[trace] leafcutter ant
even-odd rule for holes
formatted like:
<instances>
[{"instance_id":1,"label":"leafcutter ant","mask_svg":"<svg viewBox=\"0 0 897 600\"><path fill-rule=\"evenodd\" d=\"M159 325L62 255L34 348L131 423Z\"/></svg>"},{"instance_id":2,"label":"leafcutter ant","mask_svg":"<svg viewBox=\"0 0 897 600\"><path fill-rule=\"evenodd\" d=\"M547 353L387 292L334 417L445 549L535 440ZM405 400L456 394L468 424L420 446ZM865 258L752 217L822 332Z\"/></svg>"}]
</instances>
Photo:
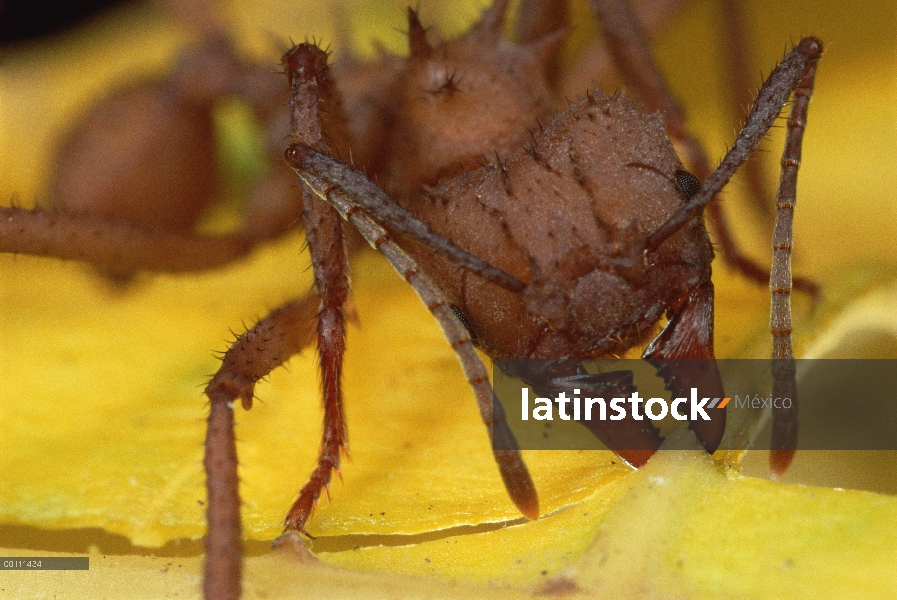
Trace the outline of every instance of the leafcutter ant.
<instances>
[{"instance_id":1,"label":"leafcutter ant","mask_svg":"<svg viewBox=\"0 0 897 600\"><path fill-rule=\"evenodd\" d=\"M754 149L790 97L794 97L782 167L771 286L773 297L772 329L779 386L793 386L790 341L790 239L800 147L821 42L803 38L767 79L733 148L715 171L684 127L684 120L653 63L641 27L624 1L593 0L613 61L643 105L644 112L623 96L592 91L557 114L555 106L561 85L555 66L566 31L566 2L523 2L514 44L502 38L508 2L497 0L464 37L444 42L424 28L414 10L409 10L409 58L386 55L373 65L347 61L329 68L326 54L310 43L297 46L283 58L290 85L292 135L284 160L302 178L302 217L312 257L317 294L279 308L236 340L206 390L211 403L205 461L209 494L206 585L207 597L235 597L240 589L240 521L232 406L237 399L250 409L256 382L310 342L308 322L316 317L325 411L323 440L317 466L286 519L286 529L304 532L311 510L338 465L347 438L340 385L348 292L347 221L384 255L421 296L458 354L491 435L510 436L494 408L486 371L473 349L475 343L492 358L588 358L613 355L650 340L645 356L651 360L713 358L713 289L710 265L714 254L703 221L703 211ZM192 235L193 218L166 230L128 215L68 207L66 214L3 208L2 251L85 259L120 279L140 269L167 269L153 263L164 245L176 263L189 243L208 244ZM281 234L288 219L278 207L273 218L264 218L223 241L232 250L192 250L205 269L237 258L262 241ZM536 488L517 450L495 450L499 471L515 504L529 519L540 516ZM212 72L248 71L215 25L206 38L206 50L222 67ZM659 371L675 393L699 383L722 390L716 374ZM725 423L718 419L694 428L709 452L717 446ZM781 419L782 451L774 455L774 469L788 466L792 422ZM214 94L262 95L256 83L233 85L229 73ZM758 268L738 255L731 242L721 241L724 254L758 279ZM538 386L579 373L556 372L529 374ZM170 84L189 98L191 76ZM643 464L651 452L621 455L635 465ZM682 143L686 160L679 159L666 135ZM667 326L650 342L657 322L666 316ZM631 433L657 439L656 433L642 428ZM91 239L73 250L71 238Z\"/></svg>"}]
</instances>

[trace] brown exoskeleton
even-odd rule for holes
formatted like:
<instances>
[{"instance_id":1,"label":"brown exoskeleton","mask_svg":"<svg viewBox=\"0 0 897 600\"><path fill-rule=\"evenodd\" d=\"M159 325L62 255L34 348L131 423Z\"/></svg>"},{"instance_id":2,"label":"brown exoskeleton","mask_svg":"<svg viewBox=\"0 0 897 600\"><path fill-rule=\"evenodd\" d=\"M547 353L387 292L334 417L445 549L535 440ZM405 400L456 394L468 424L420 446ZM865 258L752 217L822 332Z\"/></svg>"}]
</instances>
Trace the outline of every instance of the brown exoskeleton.
<instances>
[{"instance_id":1,"label":"brown exoskeleton","mask_svg":"<svg viewBox=\"0 0 897 600\"><path fill-rule=\"evenodd\" d=\"M318 332L325 400L325 429L318 466L287 517L286 529L303 531L315 501L337 467L345 433L339 385L347 286L340 217L352 223L416 290L443 327L477 395L483 420L494 437L510 435L492 399L484 368L473 351L473 339L492 358L579 358L614 355L646 339L664 313L670 321L644 352L649 360L713 358L713 288L710 279L711 246L700 215L703 209L754 148L792 92L795 97L783 167L772 282L775 352L778 386L793 386L787 301L790 290L790 218L805 115L821 43L812 37L804 39L767 80L735 147L703 186L683 169L658 116L646 116L621 97L592 94L552 118L552 99L545 72L558 33L545 30L518 47L504 42L500 34L506 3L498 0L464 38L432 44L413 10L409 12L410 57L402 62L387 58L378 67L380 80L365 101L378 110L367 122L343 121L338 68L328 72L325 55L312 45L297 46L283 58L293 89L293 140L285 158L305 182L305 218L321 305ZM229 401L251 397L251 378L233 361L209 384L213 407L209 443L210 468L234 458L223 432L230 428ZM495 450L496 459L510 496L527 517L539 516L536 489L517 450ZM625 32L637 35L631 15L620 3L594 2L603 21L622 37L613 48L622 71L638 71ZM696 384L723 392L717 372L676 370L663 366L659 371L676 394ZM706 449L713 452L722 436L723 419L693 424ZM773 455L773 468L784 469L789 459L789 421L781 420L782 451ZM233 547L209 545L209 564L222 567ZM357 158L382 187L333 154ZM527 374L538 385L578 373ZM210 491L234 499L236 487L219 491L209 476ZM649 453L622 453L633 464L642 464ZM631 435L659 438L650 427L631 430ZM211 509L210 514L234 526L239 515L233 512L229 521ZM546 120L535 134L524 124Z\"/></svg>"},{"instance_id":2,"label":"brown exoskeleton","mask_svg":"<svg viewBox=\"0 0 897 600\"><path fill-rule=\"evenodd\" d=\"M790 212L806 106L821 45L811 37L801 42L769 79L733 151L702 186L685 171L667 139L663 119L638 112L624 97L591 94L555 117L555 52L564 34L547 14L559 14L553 3L528 3L519 32L520 46L503 42L500 32L507 3L498 1L466 37L445 43L429 38L414 12L410 12L410 58L386 57L374 66L350 64L327 71L326 57L311 45L289 52L284 62L292 81L294 144L287 150L287 160L303 180L304 219L313 259L318 297L284 307L241 337L206 390L212 402L208 441L209 522L207 588L210 597L233 596L239 588L239 513L231 405L238 397L249 407L255 382L308 342L306 321L317 312L325 404L325 432L318 466L289 514L286 527L302 531L318 496L337 466L346 435L339 381L342 358L347 285L342 214L399 267L441 322L475 389L485 421L501 431L491 412L491 396L483 367L472 350L471 335L492 358L579 358L612 355L646 340L665 313L670 322L645 352L649 358L713 358L711 246L700 215L703 209L753 149L793 91L796 98L783 167L782 209ZM618 64L650 110L662 109L675 136L676 113L661 99L652 99L651 70L632 50L644 47L628 13L619 3L595 1ZM496 451L499 467L512 498L527 517L539 516L535 488L518 453ZM791 277L784 264L791 237L783 224L774 271L776 357L788 357L786 301ZM718 443L723 424L715 422L697 433L709 451ZM692 384L680 374L661 372L674 389ZM333 155L351 158L390 194ZM34 251L12 242L7 250ZM704 178L693 157L686 161ZM626 457L638 465L647 456ZM656 432L643 430L636 433L656 438ZM119 267L93 261L115 272Z\"/></svg>"}]
</instances>

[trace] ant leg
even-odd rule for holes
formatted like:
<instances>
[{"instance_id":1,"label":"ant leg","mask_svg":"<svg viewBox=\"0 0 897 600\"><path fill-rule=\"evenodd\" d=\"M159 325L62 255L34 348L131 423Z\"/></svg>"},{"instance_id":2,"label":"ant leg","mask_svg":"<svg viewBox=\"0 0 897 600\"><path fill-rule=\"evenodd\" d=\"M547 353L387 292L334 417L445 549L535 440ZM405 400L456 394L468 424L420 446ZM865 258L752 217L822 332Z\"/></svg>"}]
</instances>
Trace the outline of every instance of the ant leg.
<instances>
[{"instance_id":1,"label":"ant leg","mask_svg":"<svg viewBox=\"0 0 897 600\"><path fill-rule=\"evenodd\" d=\"M398 231L420 241L493 282L518 292L526 288L522 282L434 234L427 226L398 205L360 172L309 145L318 141L295 133L296 124L305 121L294 120L294 137L298 142L287 149L284 157L313 192L354 226L371 245L385 256L397 271L415 290L442 328L459 359L468 381L475 393L483 422L489 430L490 440L497 436L506 450L493 450L500 473L510 497L522 513L530 519L538 518L539 510L536 490L499 405L493 405L493 395L486 368L476 353L467 330L455 315L440 291L420 271L417 265L391 238L387 231L363 211L368 211ZM301 105L314 114L318 109L314 92L325 87L326 54L304 43L288 52L283 61L294 87L294 116ZM287 527L301 531L317 493L326 483L322 476L326 461L339 457L327 449L336 443L325 431L322 461L287 518ZM337 431L334 422L325 418L328 431ZM493 10L499 12L502 4L498 2ZM314 85L314 89L304 89L303 84ZM318 53L308 58L306 52Z\"/></svg>"},{"instance_id":2,"label":"ant leg","mask_svg":"<svg viewBox=\"0 0 897 600\"><path fill-rule=\"evenodd\" d=\"M307 535L305 525L322 490L328 487L333 471L339 471L341 455L348 443L343 407L341 376L345 343L346 325L343 307L348 297L348 266L342 222L334 208L303 186L303 219L312 262L317 293L321 303L317 318L317 347L321 374L324 410L324 430L316 467L288 513L285 522L285 530L295 530ZM311 44L301 44L288 52L282 59L292 86L291 125L294 140L312 144L323 150L328 150L333 134L339 135L338 120L342 114L340 100L327 72L327 54Z\"/></svg>"},{"instance_id":3,"label":"ant leg","mask_svg":"<svg viewBox=\"0 0 897 600\"><path fill-rule=\"evenodd\" d=\"M793 458L797 441L797 397L794 356L791 338L792 325L790 299L792 285L791 264L791 252L793 237L792 224L796 198L797 177L802 153L802 140L806 125L808 106L812 93L817 61L811 61L803 72L793 94L793 107L787 123L788 131L781 161L780 185L777 200L776 223L772 240L773 259L770 277L771 303L770 329L773 339L773 398L791 398L790 408L775 409L773 416L770 468L774 476L783 474Z\"/></svg>"},{"instance_id":4,"label":"ant leg","mask_svg":"<svg viewBox=\"0 0 897 600\"><path fill-rule=\"evenodd\" d=\"M396 244L386 230L366 214L349 191L307 169L305 154L311 150L307 146L295 145L287 149L287 158L304 182L339 211L343 218L351 222L374 248L381 252L395 269L415 290L427 308L436 319L459 359L468 382L475 392L482 420L488 429L490 440L500 436L504 448L517 446L512 433L497 407L493 409L493 394L486 368L475 351L469 333L454 313L441 293L419 269L415 261ZM538 497L534 485L518 449L496 450L493 444L493 452L502 478L509 495L522 514L531 520L539 517Z\"/></svg>"},{"instance_id":5,"label":"ant leg","mask_svg":"<svg viewBox=\"0 0 897 600\"><path fill-rule=\"evenodd\" d=\"M662 75L653 60L647 39L632 11L624 0L590 0L594 11L601 23L617 68L626 80L636 89L649 112L660 111L664 116L669 134L683 145L687 162L701 181L706 181L711 173L708 158L701 144L686 130L684 113L670 91ZM760 283L769 284L767 271L742 253L738 248L719 203L709 201L709 215L715 226L718 238L718 243L724 259L750 278ZM807 279L795 278L794 287L815 296L819 293L818 284Z\"/></svg>"},{"instance_id":6,"label":"ant leg","mask_svg":"<svg viewBox=\"0 0 897 600\"><path fill-rule=\"evenodd\" d=\"M238 338L224 355L221 367L208 384L205 391L211 406L207 432L204 463L206 473L208 530L205 542L206 550L204 589L206 598L238 598L240 594L242 553L240 507L234 430L233 404L239 398L247 411L251 406L256 382L311 343L314 336L311 326L320 304L316 294L286 304L275 310Z\"/></svg>"},{"instance_id":7,"label":"ant leg","mask_svg":"<svg viewBox=\"0 0 897 600\"><path fill-rule=\"evenodd\" d=\"M761 89L739 137L719 166L696 194L672 217L646 240L646 252L652 252L670 235L701 213L716 192L723 187L741 164L747 159L778 116L781 108L793 93L794 99L782 161L780 188L777 204L777 221L773 239L774 255L770 281L772 300L770 327L773 337L773 353L774 397L792 398L792 408L779 411L774 415L772 452L769 458L773 474L783 474L793 456L797 438L795 373L790 333L791 329L790 295L792 287L790 260L793 210L796 200L796 182L808 105L811 96L817 63L823 51L822 43L816 38L809 37L802 40L773 71Z\"/></svg>"},{"instance_id":8,"label":"ant leg","mask_svg":"<svg viewBox=\"0 0 897 600\"><path fill-rule=\"evenodd\" d=\"M526 44L540 41L555 32L570 30L568 0L522 0L517 10L516 39L519 44ZM564 70L561 64L561 54L562 46L558 44L551 48L551 55L546 57L544 61L545 68L544 72L550 88L554 91L558 89L560 77Z\"/></svg>"},{"instance_id":9,"label":"ant leg","mask_svg":"<svg viewBox=\"0 0 897 600\"><path fill-rule=\"evenodd\" d=\"M232 600L240 598L242 587L242 548L239 483L234 425L233 404L222 397L210 393L211 403L207 426L204 460L204 467L206 475L207 503L206 515L208 526L205 541L206 556L204 567L203 592L207 600L220 598Z\"/></svg>"},{"instance_id":10,"label":"ant leg","mask_svg":"<svg viewBox=\"0 0 897 600\"><path fill-rule=\"evenodd\" d=\"M724 54L727 64L726 71L728 75L729 99L731 103L730 115L741 117L750 106L753 99L752 95L755 85L751 77L746 52L748 46L745 36L745 27L742 15L741 0L725 0L722 4L722 16L724 23ZM774 218L771 204L768 200L771 196L764 180L761 161L749 160L741 168L751 204L766 223ZM735 127L741 123L734 123Z\"/></svg>"},{"instance_id":11,"label":"ant leg","mask_svg":"<svg viewBox=\"0 0 897 600\"><path fill-rule=\"evenodd\" d=\"M286 149L286 159L296 171L319 183L322 190L331 187L338 190L351 199L350 203L380 222L387 224L390 229L422 243L430 249L491 282L512 292L520 293L527 287L524 283L500 269L458 247L448 240L436 234L425 224L399 205L361 172L339 160L303 144L298 144Z\"/></svg>"},{"instance_id":12,"label":"ant leg","mask_svg":"<svg viewBox=\"0 0 897 600\"><path fill-rule=\"evenodd\" d=\"M652 253L671 235L692 219L700 216L703 210L711 201L714 195L722 188L756 148L759 142L772 125L790 96L795 91L805 75L811 78L815 75L815 66L822 53L822 43L816 38L808 37L801 40L773 71L763 85L740 133L734 144L717 168L684 206L646 240L646 252ZM798 146L802 140L802 134L795 142ZM808 92L802 87L802 93ZM789 135L795 133L789 129Z\"/></svg>"},{"instance_id":13,"label":"ant leg","mask_svg":"<svg viewBox=\"0 0 897 600\"><path fill-rule=\"evenodd\" d=\"M301 531L321 488L327 484L332 470L339 467L339 454L345 443L345 427L342 415L340 376L345 330L342 308L348 293L347 266L339 218L330 207L305 190L303 194L303 216L314 267L317 293L278 309L238 339L225 355L222 367L205 390L212 403L206 449L207 484L209 503L207 514L209 526L205 572L205 594L207 598L237 598L240 594L242 553L236 454L233 438L232 404L239 397L247 410L251 407L255 383L317 337L325 401L325 433L317 468L287 518L288 528L293 518L293 528ZM320 114L301 114L303 108L314 111L321 103L317 93L305 89L296 91L294 97L306 100L305 106L293 104L293 131L298 138L323 143ZM325 95L330 88L318 67L307 78L292 80L293 87L323 84ZM315 49L305 56L314 68L316 59L326 64L326 55ZM316 337L309 326L317 316ZM306 124L306 132L298 132L299 123Z\"/></svg>"},{"instance_id":14,"label":"ant leg","mask_svg":"<svg viewBox=\"0 0 897 600\"><path fill-rule=\"evenodd\" d=\"M302 206L284 175L293 176L287 170L274 168L253 190L242 228L236 232L221 235L207 236L140 225L100 215L15 207L0 207L0 252L13 253L80 261L90 264L109 274L129 274L140 271L175 273L211 270L231 263L247 256L259 244L281 237L293 228Z\"/></svg>"},{"instance_id":15,"label":"ant leg","mask_svg":"<svg viewBox=\"0 0 897 600\"><path fill-rule=\"evenodd\" d=\"M615 71L604 40L596 40L578 57L575 66L566 74L562 88L563 96L573 98L581 95L582 91L596 86L601 89L609 89L614 85ZM655 38L683 4L685 0L643 0L634 6L635 14L644 32L649 40Z\"/></svg>"},{"instance_id":16,"label":"ant leg","mask_svg":"<svg viewBox=\"0 0 897 600\"><path fill-rule=\"evenodd\" d=\"M324 427L322 443L315 469L285 518L285 529L298 531L307 535L304 527L322 490L329 484L332 472L340 468L340 455L348 445L341 384L342 363L345 346L346 322L343 308L348 296L348 266L342 224L332 207L306 193L303 215L320 305L317 315L317 346L322 383L324 410Z\"/></svg>"},{"instance_id":17,"label":"ant leg","mask_svg":"<svg viewBox=\"0 0 897 600\"><path fill-rule=\"evenodd\" d=\"M732 104L731 115L743 115L745 107L749 107L753 99L751 95L755 86L750 77L745 53L746 43L740 0L726 0L722 8L725 34L725 54L728 64L730 99ZM762 217L772 218L771 204L767 199L771 196L764 180L761 161L749 160L741 167L750 203ZM766 271L760 266L739 253L729 229L718 233L724 258L754 280L761 282L768 278ZM820 292L819 284L810 279L802 277L794 277L794 287L817 300ZM710 208L712 218L719 219L725 216L718 206ZM730 249L734 249L734 254L726 255Z\"/></svg>"},{"instance_id":18,"label":"ant leg","mask_svg":"<svg viewBox=\"0 0 897 600\"><path fill-rule=\"evenodd\" d=\"M0 252L17 253L87 262L104 270L120 273L127 273L142 270L165 272L185 272L212 269L232 262L247 255L255 245L240 233L218 236L199 236L147 228L98 216L12 207L0 207Z\"/></svg>"}]
</instances>

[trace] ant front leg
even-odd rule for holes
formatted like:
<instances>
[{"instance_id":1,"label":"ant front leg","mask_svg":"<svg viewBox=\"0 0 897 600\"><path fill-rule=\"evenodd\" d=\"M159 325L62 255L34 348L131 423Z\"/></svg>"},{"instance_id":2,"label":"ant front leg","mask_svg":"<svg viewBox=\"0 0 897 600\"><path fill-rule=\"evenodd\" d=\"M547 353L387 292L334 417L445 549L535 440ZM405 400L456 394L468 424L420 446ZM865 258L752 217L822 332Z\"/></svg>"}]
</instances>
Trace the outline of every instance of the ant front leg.
<instances>
[{"instance_id":1,"label":"ant front leg","mask_svg":"<svg viewBox=\"0 0 897 600\"><path fill-rule=\"evenodd\" d=\"M500 474L511 499L524 516L533 520L539 518L539 503L534 484L520 453L519 446L506 420L500 404L495 402L487 371L475 350L468 331L449 305L441 291L420 271L418 265L392 238L390 233L363 211L367 209L356 200L367 195L386 195L368 180L362 188L349 187L338 177L331 178L322 166L337 166L335 159L328 158L303 145L294 145L287 149L287 159L302 178L318 195L333 205L344 219L352 223L367 241L387 259L401 277L408 282L440 325L445 336L459 359L468 382L474 391L483 423L487 427ZM493 277L492 281L507 283L517 289L524 285L506 273L461 250L446 240L442 240L444 245L430 246L431 250L463 257L461 265L486 265L483 270L474 272L484 277ZM363 178L361 174L342 164L341 169ZM386 221L394 228L398 222ZM427 227L418 221L418 226Z\"/></svg>"},{"instance_id":2,"label":"ant front leg","mask_svg":"<svg viewBox=\"0 0 897 600\"><path fill-rule=\"evenodd\" d=\"M343 307L348 297L348 268L343 223L333 208L303 185L303 220L312 261L316 290L321 303L317 318L317 346L322 383L324 410L324 432L316 467L286 517L284 529L298 531L306 535L305 525L322 490L327 488L334 470L339 470L341 452L345 451L348 443L342 397L341 378L346 329ZM294 142L308 144L326 153L333 142L345 138L338 125L342 122L342 110L339 97L327 72L327 54L311 44L302 44L289 51L283 59L292 90L291 109L292 134Z\"/></svg>"},{"instance_id":3,"label":"ant front leg","mask_svg":"<svg viewBox=\"0 0 897 600\"><path fill-rule=\"evenodd\" d=\"M206 542L205 593L207 598L238 598L241 590L242 553L237 464L233 430L233 403L240 397L246 410L251 407L255 383L316 338L323 384L325 416L323 440L315 470L287 516L285 527L307 534L304 526L322 489L326 489L333 470L339 469L340 455L348 443L342 405L341 374L346 329L343 308L348 296L347 259L341 219L330 206L303 187L303 219L312 260L317 294L281 307L239 338L225 355L222 367L205 389L211 403L205 459L208 500L207 516L209 529ZM305 43L287 54L284 61L291 76L293 138L328 150L331 135L339 136L339 100L326 72L326 53ZM313 335L309 325L316 319L317 327ZM325 104L328 111L326 120L321 112Z\"/></svg>"},{"instance_id":4,"label":"ant front leg","mask_svg":"<svg viewBox=\"0 0 897 600\"><path fill-rule=\"evenodd\" d=\"M468 253L435 233L425 224L397 204L360 172L306 142L301 134L293 136L300 142L286 149L286 160L321 201L325 201L360 232L365 239L389 261L396 270L413 288L442 328L445 335L458 357L468 381L475 393L482 419L489 431L490 439L499 439L502 450L493 449L500 474L512 500L521 512L531 520L539 517L539 506L537 494L516 442L499 405L493 405L493 394L486 368L475 351L468 331L454 313L440 290L422 273L414 260L392 239L391 235L379 222L387 224L392 230L424 243L432 250L445 256L492 282L518 293L526 287L523 283L505 272ZM326 68L322 61L298 60L307 50L306 44L288 52L284 61L293 82L295 105L302 105L315 96L310 92L320 89L321 74L310 70ZM320 491L322 484L316 483L317 469L311 481L303 490L287 521L288 528L301 529L310 509L312 494ZM325 431L324 447L331 441Z\"/></svg>"}]
</instances>

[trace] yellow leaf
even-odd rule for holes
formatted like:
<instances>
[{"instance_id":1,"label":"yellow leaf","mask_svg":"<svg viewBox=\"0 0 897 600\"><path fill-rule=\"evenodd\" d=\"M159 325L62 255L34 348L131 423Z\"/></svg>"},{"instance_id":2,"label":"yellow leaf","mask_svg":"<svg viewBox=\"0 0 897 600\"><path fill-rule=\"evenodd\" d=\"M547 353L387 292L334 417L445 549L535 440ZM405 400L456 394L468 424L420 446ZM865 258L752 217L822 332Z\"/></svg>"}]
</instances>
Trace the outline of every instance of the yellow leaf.
<instances>
[{"instance_id":1,"label":"yellow leaf","mask_svg":"<svg viewBox=\"0 0 897 600\"><path fill-rule=\"evenodd\" d=\"M866 492L803 487L726 475L699 451L660 452L643 471L631 472L606 452L526 452L547 517L525 524L504 494L473 400L454 357L419 301L377 256L366 252L352 268L361 327L351 329L345 374L352 457L309 525L321 563L302 563L287 552L269 554L268 545L314 462L320 433L320 409L313 356L303 353L258 389L260 403L238 415L244 525L248 549L246 597L288 597L314 586L319 597L508 597L579 592L606 597L894 597L896 499ZM226 269L202 275L145 277L131 290L115 294L84 266L28 257L0 256L0 544L4 555L91 553L90 574L2 572L0 591L16 598L43 592L72 597L181 597L198 594L205 497L201 464L205 412L202 385L218 365L210 352L227 348L227 334L311 286L306 257L296 236ZM755 55L773 63L788 40L812 32L828 43L810 112L796 219L797 271L822 281L827 300L812 316L805 298L795 299L799 349L813 355L894 356L895 208L892 197L897 97L892 76L894 11L887 3L865 2L849 7L767 1L747 7ZM19 48L0 64L0 192L30 205L42 192L57 134L122 72L162 70L186 35L148 8L114 15L53 47ZM714 41L719 31L713 3L693 3L669 26L657 53L712 155L720 156L731 137ZM717 263L717 354L722 357L766 356L768 293ZM226 15L248 50L276 61L268 35L333 39L332 15L315 3L226 3ZM351 3L345 13L358 46L375 37L401 52L402 4ZM769 233L759 233L730 185L725 206L736 214L740 237L757 256L766 255ZM424 16L456 32L474 19L481 2L422 7ZM778 156L782 136L774 135L766 148Z\"/></svg>"}]
</instances>

